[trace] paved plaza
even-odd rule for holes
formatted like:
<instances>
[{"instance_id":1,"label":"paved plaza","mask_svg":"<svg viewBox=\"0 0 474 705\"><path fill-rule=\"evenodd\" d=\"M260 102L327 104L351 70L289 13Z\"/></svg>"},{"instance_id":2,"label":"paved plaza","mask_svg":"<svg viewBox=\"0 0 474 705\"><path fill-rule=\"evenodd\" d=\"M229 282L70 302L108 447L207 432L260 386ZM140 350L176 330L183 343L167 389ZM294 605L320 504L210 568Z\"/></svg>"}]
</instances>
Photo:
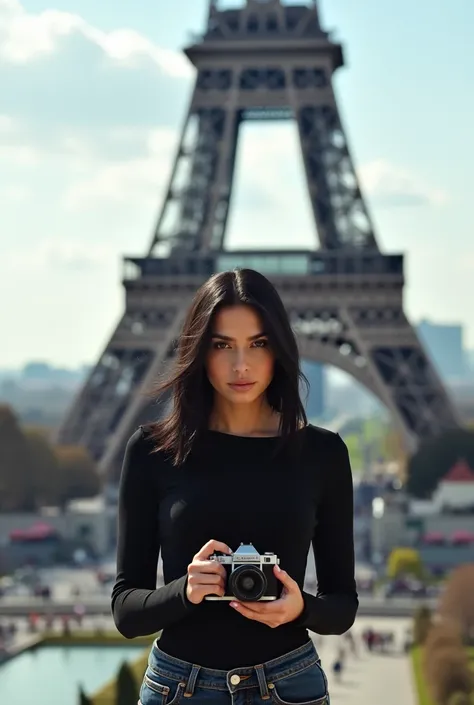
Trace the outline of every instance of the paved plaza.
<instances>
[{"instance_id":1,"label":"paved plaza","mask_svg":"<svg viewBox=\"0 0 474 705\"><path fill-rule=\"evenodd\" d=\"M345 668L338 682L332 672L332 665L343 642L342 637L315 637L315 642L322 660L322 664L328 676L331 705L377 705L383 702L384 705L417 705L417 701L409 656L403 653L404 636L411 623L410 619L359 618L353 630L357 648L357 655L352 655L346 645L342 648L346 651ZM363 645L360 635L368 627L378 631L393 631L395 635L393 647L385 653L367 651Z\"/></svg>"}]
</instances>

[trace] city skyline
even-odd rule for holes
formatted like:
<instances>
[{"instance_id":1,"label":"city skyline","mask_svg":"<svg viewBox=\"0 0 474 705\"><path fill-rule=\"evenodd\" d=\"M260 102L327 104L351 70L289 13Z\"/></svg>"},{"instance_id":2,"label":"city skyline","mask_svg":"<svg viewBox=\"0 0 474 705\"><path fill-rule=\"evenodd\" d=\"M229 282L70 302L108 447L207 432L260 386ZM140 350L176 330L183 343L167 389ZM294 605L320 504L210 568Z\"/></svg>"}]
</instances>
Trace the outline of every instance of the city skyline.
<instances>
[{"instance_id":1,"label":"city skyline","mask_svg":"<svg viewBox=\"0 0 474 705\"><path fill-rule=\"evenodd\" d=\"M0 295L8 304L0 312L0 326L7 344L0 348L0 367L19 367L29 359L42 359L66 368L95 362L123 310L120 257L142 254L146 251L161 202L193 80L193 71L180 51L189 34L203 29L206 2L179 0L160 14L154 0L144 0L139 7L127 0L117 7L109 0L97 4L89 0L0 0L0 79L4 88L0 97L0 211L2 222ZM474 100L467 90L474 54L468 31L474 7L465 0L455 0L449 8L429 6L430 22L426 23L426 11L409 3L367 0L363 13L347 0L326 0L319 3L323 23L344 44L347 66L335 76L335 88L352 152L375 225L379 244L384 252L406 252L406 309L415 326L424 317L439 323L463 323L467 348L474 348L474 313L470 307L468 283L474 276L474 244L470 229L469 173L474 149L469 142ZM265 246L314 248L317 243L311 219L295 126L291 125L244 125L236 178L236 190L228 231L229 248Z\"/></svg>"}]
</instances>

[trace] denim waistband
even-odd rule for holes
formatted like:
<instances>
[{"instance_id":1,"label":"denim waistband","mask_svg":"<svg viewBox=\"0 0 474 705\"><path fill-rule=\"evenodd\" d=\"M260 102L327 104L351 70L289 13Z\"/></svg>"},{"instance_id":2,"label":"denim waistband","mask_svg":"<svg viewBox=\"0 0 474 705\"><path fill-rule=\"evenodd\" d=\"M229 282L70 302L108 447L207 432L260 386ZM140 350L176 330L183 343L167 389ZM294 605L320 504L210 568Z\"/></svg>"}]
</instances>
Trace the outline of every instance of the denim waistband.
<instances>
[{"instance_id":1,"label":"denim waistband","mask_svg":"<svg viewBox=\"0 0 474 705\"><path fill-rule=\"evenodd\" d=\"M269 690L274 682L300 671L319 662L319 656L313 642L309 641L301 647L284 655L261 664L249 667L238 667L228 671L208 668L187 662L167 654L160 649L156 639L151 649L147 665L152 669L163 675L180 682L186 687L185 693L189 698L194 692L195 687L234 692L254 687L259 687L262 697L267 700L269 696Z\"/></svg>"}]
</instances>

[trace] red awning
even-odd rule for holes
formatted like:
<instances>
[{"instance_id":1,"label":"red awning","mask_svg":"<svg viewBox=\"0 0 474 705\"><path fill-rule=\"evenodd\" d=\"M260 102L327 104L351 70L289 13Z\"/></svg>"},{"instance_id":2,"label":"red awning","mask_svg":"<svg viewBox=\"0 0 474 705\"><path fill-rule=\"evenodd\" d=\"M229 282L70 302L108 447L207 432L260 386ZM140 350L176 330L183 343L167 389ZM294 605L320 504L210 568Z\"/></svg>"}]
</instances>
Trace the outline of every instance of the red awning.
<instances>
[{"instance_id":1,"label":"red awning","mask_svg":"<svg viewBox=\"0 0 474 705\"><path fill-rule=\"evenodd\" d=\"M29 528L24 530L20 529L12 530L9 534L9 538L14 541L29 540L42 540L56 535L57 533L56 528L44 523L38 522Z\"/></svg>"},{"instance_id":2,"label":"red awning","mask_svg":"<svg viewBox=\"0 0 474 705\"><path fill-rule=\"evenodd\" d=\"M454 532L451 536L451 541L454 543L474 543L474 533L468 531L464 531L460 530L461 531Z\"/></svg>"}]
</instances>

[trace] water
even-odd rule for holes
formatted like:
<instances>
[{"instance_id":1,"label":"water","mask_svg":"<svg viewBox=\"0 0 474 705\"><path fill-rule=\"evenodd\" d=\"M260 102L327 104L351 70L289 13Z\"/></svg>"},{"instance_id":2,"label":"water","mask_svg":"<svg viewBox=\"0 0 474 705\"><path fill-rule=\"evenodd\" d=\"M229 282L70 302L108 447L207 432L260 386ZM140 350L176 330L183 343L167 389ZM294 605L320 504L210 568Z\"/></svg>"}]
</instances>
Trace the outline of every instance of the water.
<instances>
[{"instance_id":1,"label":"water","mask_svg":"<svg viewBox=\"0 0 474 705\"><path fill-rule=\"evenodd\" d=\"M123 660L135 661L145 649L141 647L128 646L47 646L23 653L0 667L0 704L5 705L41 705L77 705L79 684L89 696L95 692L115 676Z\"/></svg>"}]
</instances>

